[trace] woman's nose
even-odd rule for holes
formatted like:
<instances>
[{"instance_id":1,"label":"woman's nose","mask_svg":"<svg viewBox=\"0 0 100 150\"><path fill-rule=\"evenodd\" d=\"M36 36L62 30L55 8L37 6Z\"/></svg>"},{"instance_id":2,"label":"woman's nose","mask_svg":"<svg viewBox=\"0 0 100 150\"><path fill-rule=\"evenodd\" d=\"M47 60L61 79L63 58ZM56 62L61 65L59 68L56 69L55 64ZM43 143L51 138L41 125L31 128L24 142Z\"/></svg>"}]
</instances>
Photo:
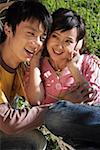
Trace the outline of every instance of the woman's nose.
<instances>
[{"instance_id":1,"label":"woman's nose","mask_svg":"<svg viewBox=\"0 0 100 150\"><path fill-rule=\"evenodd\" d=\"M63 45L59 43L58 46L58 50L60 51L64 51L64 49Z\"/></svg>"}]
</instances>

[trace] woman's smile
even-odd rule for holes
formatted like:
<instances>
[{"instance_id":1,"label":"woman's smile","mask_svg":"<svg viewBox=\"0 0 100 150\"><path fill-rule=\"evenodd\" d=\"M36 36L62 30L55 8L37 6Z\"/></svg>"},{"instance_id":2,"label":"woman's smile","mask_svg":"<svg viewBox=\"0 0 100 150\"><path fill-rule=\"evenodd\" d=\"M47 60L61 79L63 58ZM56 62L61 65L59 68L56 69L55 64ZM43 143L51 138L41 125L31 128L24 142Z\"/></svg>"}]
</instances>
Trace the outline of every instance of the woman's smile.
<instances>
[{"instance_id":1,"label":"woman's smile","mask_svg":"<svg viewBox=\"0 0 100 150\"><path fill-rule=\"evenodd\" d=\"M63 54L63 51L59 50L53 49L54 54L59 55Z\"/></svg>"}]
</instances>

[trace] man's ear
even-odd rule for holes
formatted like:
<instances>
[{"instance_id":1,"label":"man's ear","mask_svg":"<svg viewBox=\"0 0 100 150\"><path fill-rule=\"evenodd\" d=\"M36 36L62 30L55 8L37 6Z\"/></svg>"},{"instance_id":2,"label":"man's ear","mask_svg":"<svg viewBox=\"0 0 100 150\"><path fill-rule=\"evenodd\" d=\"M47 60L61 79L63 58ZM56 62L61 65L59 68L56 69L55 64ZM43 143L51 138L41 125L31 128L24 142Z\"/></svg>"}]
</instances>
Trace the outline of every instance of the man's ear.
<instances>
[{"instance_id":1,"label":"man's ear","mask_svg":"<svg viewBox=\"0 0 100 150\"><path fill-rule=\"evenodd\" d=\"M7 37L8 36L12 33L12 29L9 25L8 27L7 21L4 25L4 31Z\"/></svg>"},{"instance_id":2,"label":"man's ear","mask_svg":"<svg viewBox=\"0 0 100 150\"><path fill-rule=\"evenodd\" d=\"M79 40L75 48L76 51L80 51L82 49L83 43L83 39Z\"/></svg>"}]
</instances>

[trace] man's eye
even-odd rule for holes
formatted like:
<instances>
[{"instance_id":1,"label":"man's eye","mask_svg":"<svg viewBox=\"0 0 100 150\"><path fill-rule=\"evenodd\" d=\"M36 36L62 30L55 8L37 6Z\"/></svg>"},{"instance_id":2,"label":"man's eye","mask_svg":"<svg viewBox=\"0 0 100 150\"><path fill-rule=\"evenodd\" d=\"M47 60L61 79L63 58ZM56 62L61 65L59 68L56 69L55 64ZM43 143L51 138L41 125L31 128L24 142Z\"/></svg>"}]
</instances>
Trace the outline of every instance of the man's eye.
<instances>
[{"instance_id":1,"label":"man's eye","mask_svg":"<svg viewBox=\"0 0 100 150\"><path fill-rule=\"evenodd\" d=\"M30 36L34 36L36 35L32 32L28 32L28 35Z\"/></svg>"}]
</instances>

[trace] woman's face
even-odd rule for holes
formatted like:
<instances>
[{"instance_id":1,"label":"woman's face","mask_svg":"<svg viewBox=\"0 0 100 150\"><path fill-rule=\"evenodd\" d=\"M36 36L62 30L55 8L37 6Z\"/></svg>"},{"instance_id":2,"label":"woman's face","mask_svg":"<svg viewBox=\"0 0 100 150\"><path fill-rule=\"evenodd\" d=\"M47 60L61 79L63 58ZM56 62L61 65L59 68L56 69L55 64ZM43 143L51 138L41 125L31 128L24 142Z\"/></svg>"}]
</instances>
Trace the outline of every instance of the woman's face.
<instances>
[{"instance_id":1,"label":"woman's face","mask_svg":"<svg viewBox=\"0 0 100 150\"><path fill-rule=\"evenodd\" d=\"M76 51L75 49L77 42L77 28L71 28L73 29L62 32L61 30L57 30L51 33L50 37L48 38L47 45L48 52L50 56L50 58L54 61L62 61L66 60L69 61L76 55Z\"/></svg>"}]
</instances>

